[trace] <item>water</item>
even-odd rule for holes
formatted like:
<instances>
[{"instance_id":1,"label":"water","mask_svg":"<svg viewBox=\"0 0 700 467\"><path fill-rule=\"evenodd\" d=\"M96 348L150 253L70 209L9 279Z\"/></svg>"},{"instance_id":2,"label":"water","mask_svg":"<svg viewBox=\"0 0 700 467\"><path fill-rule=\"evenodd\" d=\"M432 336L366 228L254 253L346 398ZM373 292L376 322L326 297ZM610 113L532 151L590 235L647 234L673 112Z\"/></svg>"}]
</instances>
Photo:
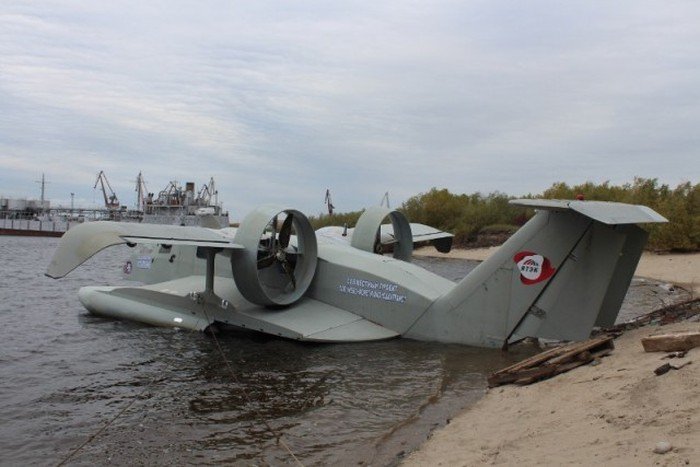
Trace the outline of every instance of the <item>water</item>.
<instances>
[{"instance_id":1,"label":"water","mask_svg":"<svg viewBox=\"0 0 700 467\"><path fill-rule=\"evenodd\" d=\"M87 440L91 440L68 462L73 465L116 464L168 465L173 464L294 464L287 447L305 465L372 463L376 465L393 464L400 453L414 449L429 432L485 393L485 375L520 358L531 349L509 354L463 346L417 342L405 339L359 344L313 345L247 333L222 334L217 341L204 334L105 319L89 315L76 299L80 286L125 284L119 274L128 249L116 247L104 251L62 280L49 279L43 275L59 239L0 236L0 262L3 276L0 294L0 461L2 465L57 465ZM420 264L451 279L461 279L475 264L459 260L417 259ZM283 434L284 445L276 441L275 434ZM654 289L655 284L630 289ZM96 434L120 413L116 421Z\"/></svg>"}]
</instances>

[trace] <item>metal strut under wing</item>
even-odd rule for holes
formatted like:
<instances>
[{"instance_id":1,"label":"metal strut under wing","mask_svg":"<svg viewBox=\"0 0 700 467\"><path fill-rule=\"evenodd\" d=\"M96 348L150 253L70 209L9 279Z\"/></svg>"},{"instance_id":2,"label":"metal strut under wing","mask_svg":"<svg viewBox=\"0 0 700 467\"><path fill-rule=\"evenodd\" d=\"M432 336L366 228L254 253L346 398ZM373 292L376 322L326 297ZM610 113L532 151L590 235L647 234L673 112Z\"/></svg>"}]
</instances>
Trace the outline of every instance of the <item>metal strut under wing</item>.
<instances>
[{"instance_id":1,"label":"metal strut under wing","mask_svg":"<svg viewBox=\"0 0 700 467\"><path fill-rule=\"evenodd\" d=\"M64 234L47 270L46 275L53 278L59 278L63 277L98 252L108 247L120 244L153 243L174 245L183 244L228 250L240 250L244 247L234 243L229 239L223 236L215 230L199 227L189 227L166 225L102 221L86 222L69 230Z\"/></svg>"}]
</instances>

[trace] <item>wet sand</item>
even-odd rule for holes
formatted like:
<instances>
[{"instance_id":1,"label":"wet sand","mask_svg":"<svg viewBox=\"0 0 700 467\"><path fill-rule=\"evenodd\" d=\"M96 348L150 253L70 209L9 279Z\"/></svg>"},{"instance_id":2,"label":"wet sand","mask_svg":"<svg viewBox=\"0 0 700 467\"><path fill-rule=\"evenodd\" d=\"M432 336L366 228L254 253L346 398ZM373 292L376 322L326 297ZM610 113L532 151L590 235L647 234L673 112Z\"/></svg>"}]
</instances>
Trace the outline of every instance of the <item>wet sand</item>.
<instances>
[{"instance_id":1,"label":"wet sand","mask_svg":"<svg viewBox=\"0 0 700 467\"><path fill-rule=\"evenodd\" d=\"M700 330L700 322L691 320L666 326L649 326L627 332L615 341L615 350L598 365L581 367L570 372L530 386L506 386L489 390L484 398L455 417L449 425L434 432L430 439L404 460L403 465L460 465L467 466L487 464L518 465L590 465L597 462L606 465L697 465L700 458L700 395L696 388L700 385L700 348L692 349L685 358L670 360L674 365L690 360L694 363L657 377L652 371L669 360L662 359L666 353L644 353L640 340L644 336L671 331ZM660 280L690 288L697 294L700 280L700 254L680 255L661 255L645 253L637 270L637 275ZM449 255L460 258L484 259L493 249L476 250L456 250ZM661 441L671 442L672 450L665 454L653 453L654 447Z\"/></svg>"}]
</instances>

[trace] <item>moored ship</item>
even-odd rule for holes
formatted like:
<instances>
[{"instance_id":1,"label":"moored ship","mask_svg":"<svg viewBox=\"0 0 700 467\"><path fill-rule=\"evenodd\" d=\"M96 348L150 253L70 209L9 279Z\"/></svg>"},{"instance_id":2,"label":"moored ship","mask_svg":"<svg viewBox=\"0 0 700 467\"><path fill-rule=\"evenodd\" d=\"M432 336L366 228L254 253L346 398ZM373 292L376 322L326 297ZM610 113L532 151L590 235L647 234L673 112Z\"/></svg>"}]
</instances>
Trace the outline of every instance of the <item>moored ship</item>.
<instances>
[{"instance_id":1,"label":"moored ship","mask_svg":"<svg viewBox=\"0 0 700 467\"><path fill-rule=\"evenodd\" d=\"M196 192L194 182L186 182L183 188L177 181L171 181L165 188L156 194L147 190L142 174L138 174L136 190L137 194L136 209L129 209L126 205L122 205L108 181L103 171L99 172L94 188L100 187L104 200L104 207L87 209L70 207L52 207L50 202L45 199L45 180L43 176L41 182L41 199L13 198L0 197L0 235L45 236L59 237L70 228L84 222L105 220L177 225L200 225L204 217L216 220L221 227L229 226L228 212L224 211L218 200L218 193L213 177Z\"/></svg>"}]
</instances>

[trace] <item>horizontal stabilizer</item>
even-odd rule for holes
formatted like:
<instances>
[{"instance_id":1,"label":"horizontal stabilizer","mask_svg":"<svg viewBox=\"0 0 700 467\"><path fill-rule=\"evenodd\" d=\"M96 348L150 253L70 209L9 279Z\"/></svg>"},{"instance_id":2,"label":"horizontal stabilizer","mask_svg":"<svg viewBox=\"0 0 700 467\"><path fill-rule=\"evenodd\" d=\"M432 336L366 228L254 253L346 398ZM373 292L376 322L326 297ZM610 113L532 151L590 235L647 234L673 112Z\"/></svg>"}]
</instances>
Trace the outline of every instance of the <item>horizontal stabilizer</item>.
<instances>
[{"instance_id":1,"label":"horizontal stabilizer","mask_svg":"<svg viewBox=\"0 0 700 467\"><path fill-rule=\"evenodd\" d=\"M510 201L510 204L542 210L571 210L597 221L608 225L646 223L661 223L668 222L668 220L653 210L645 206L611 202L595 201L563 200L543 199L518 199Z\"/></svg>"}]
</instances>

